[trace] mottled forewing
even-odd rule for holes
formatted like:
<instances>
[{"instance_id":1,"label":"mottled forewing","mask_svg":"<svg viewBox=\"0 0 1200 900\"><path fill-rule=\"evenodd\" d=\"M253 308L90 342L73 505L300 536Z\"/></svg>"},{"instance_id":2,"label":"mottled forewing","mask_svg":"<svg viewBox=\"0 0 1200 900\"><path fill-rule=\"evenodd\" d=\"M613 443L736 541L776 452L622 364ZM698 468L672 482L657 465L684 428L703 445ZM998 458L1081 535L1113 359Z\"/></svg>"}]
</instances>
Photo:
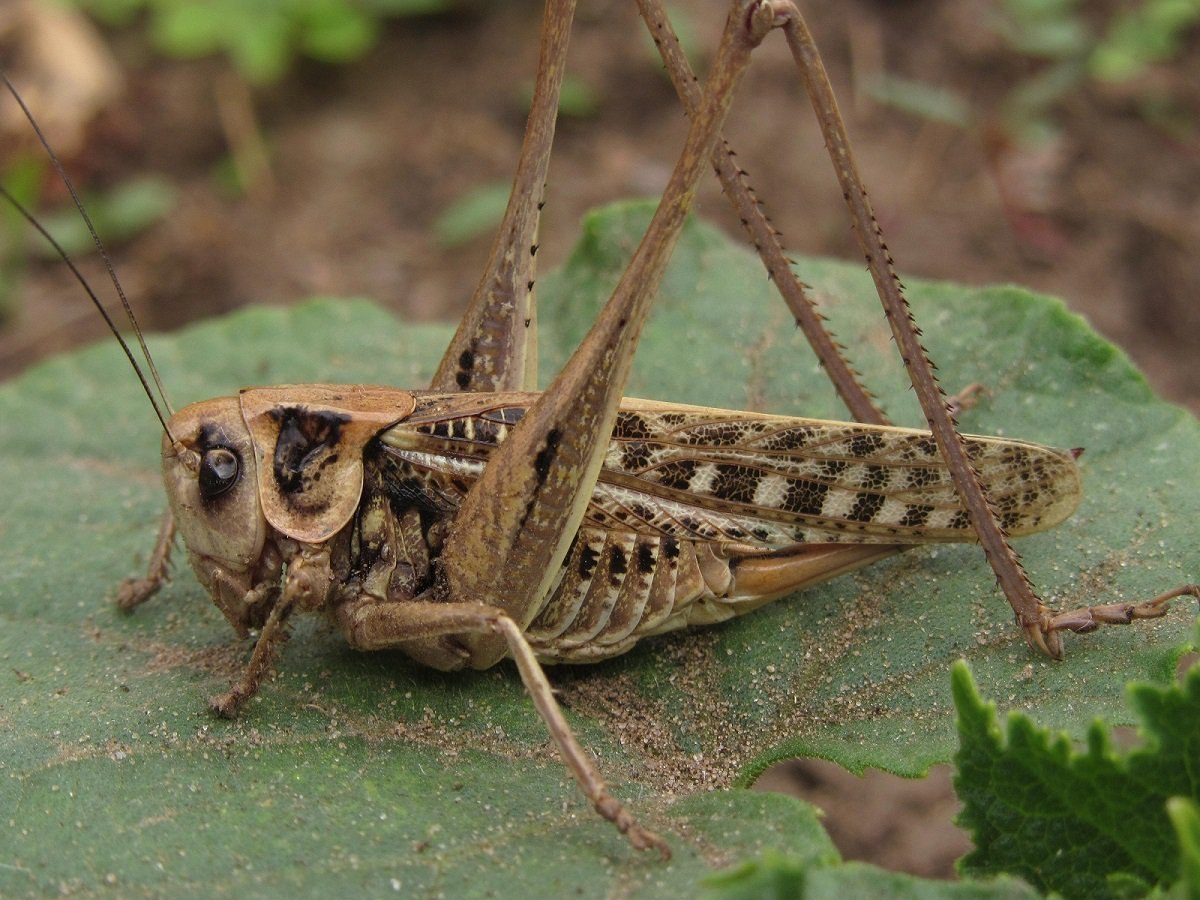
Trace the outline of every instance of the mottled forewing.
<instances>
[{"instance_id":1,"label":"mottled forewing","mask_svg":"<svg viewBox=\"0 0 1200 900\"><path fill-rule=\"evenodd\" d=\"M973 531L933 439L924 431L767 415L627 399L623 403L585 519L587 525L694 540L735 542L774 546L803 542L910 543L970 540ZM482 470L492 449L523 414L529 395L494 395L487 405L476 396L469 411L441 403L436 415L417 416L389 431L382 440L395 463L406 468L439 509L452 508ZM1082 494L1073 454L1025 442L970 436L965 440L998 515L1008 532L1017 535L1050 528L1070 515Z\"/></svg>"}]
</instances>

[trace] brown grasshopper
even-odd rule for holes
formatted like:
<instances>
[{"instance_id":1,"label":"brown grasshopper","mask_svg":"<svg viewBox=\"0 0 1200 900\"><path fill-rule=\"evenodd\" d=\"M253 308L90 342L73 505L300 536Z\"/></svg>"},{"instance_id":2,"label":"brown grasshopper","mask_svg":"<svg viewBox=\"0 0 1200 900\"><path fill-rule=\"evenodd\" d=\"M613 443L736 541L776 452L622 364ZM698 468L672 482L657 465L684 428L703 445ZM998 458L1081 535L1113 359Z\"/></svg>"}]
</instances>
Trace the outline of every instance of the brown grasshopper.
<instances>
[{"instance_id":1,"label":"brown grasshopper","mask_svg":"<svg viewBox=\"0 0 1200 900\"><path fill-rule=\"evenodd\" d=\"M640 848L669 849L615 800L565 722L541 664L596 661L623 653L644 637L728 618L922 542L980 542L1030 643L1061 658L1061 633L1163 615L1172 596L1200 591L1189 585L1140 604L1115 604L1051 614L1037 597L1006 539L1056 526L1074 511L1082 493L1074 453L1014 440L960 436L922 347L861 182L816 48L795 6L783 0L735 0L702 94L656 1L638 1L692 121L689 135L655 216L618 287L583 342L545 392L536 393L534 262L540 191L545 180L574 1L548 0L536 90L510 203L485 273L428 391L353 385L296 385L244 389L239 396L197 403L171 415L142 379L163 424L163 477L170 502L146 578L123 584L118 604L128 610L151 597L164 580L175 532L181 532L194 573L238 634L260 633L241 681L210 702L214 712L232 717L259 688L294 610L325 613L357 650L395 648L436 669L487 668L510 656L574 777L597 810ZM713 165L775 280L859 425L622 398L637 340L702 172ZM719 133L750 52L774 29L783 29L813 102L869 266L929 423L930 432L889 427L827 334Z\"/></svg>"}]
</instances>

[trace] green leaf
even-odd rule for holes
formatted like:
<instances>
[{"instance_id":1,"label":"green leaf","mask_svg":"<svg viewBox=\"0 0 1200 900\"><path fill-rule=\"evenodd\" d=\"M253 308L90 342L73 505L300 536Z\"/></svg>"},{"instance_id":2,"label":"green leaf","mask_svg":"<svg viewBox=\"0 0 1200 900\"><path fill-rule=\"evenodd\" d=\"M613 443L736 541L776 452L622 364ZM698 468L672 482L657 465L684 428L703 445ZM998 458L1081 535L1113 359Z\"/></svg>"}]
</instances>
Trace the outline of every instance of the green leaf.
<instances>
[{"instance_id":1,"label":"green leaf","mask_svg":"<svg viewBox=\"0 0 1200 900\"><path fill-rule=\"evenodd\" d=\"M1181 685L1134 684L1128 690L1130 702L1142 721L1142 747L1125 753L1114 750L1107 726L1097 721L1089 730L1086 751L1076 751L1067 736L1038 728L1026 714L1009 713L1006 734L1001 734L994 705L982 702L965 663L957 664L952 676L962 744L957 756L956 789L965 805L959 821L971 831L976 848L961 861L964 871L974 874L1016 873L1044 891L1055 891L1068 898L1114 896L1136 883L1139 897L1151 886L1167 887L1181 876L1180 842L1186 847L1184 872L1195 875L1195 803L1200 797L1200 773L1196 769L1200 739L1200 667L1192 667Z\"/></svg>"},{"instance_id":2,"label":"green leaf","mask_svg":"<svg viewBox=\"0 0 1200 900\"><path fill-rule=\"evenodd\" d=\"M451 0L269 0L249 3L244 0L73 0L76 4L112 25L129 25L140 12L156 49L169 56L189 58L221 53L227 55L240 73L253 83L264 84L278 80L286 71L297 51L326 63L348 62L359 58L374 45L382 28L382 18L433 14L449 8Z\"/></svg>"},{"instance_id":3,"label":"green leaf","mask_svg":"<svg viewBox=\"0 0 1200 900\"><path fill-rule=\"evenodd\" d=\"M958 91L888 73L884 73L869 82L866 88L868 94L880 103L927 120L966 129L974 123L975 117L969 101Z\"/></svg>"},{"instance_id":4,"label":"green leaf","mask_svg":"<svg viewBox=\"0 0 1200 900\"><path fill-rule=\"evenodd\" d=\"M936 882L856 863L838 864L832 860L808 860L775 851L766 851L759 857L706 879L704 900L786 900L803 897L807 900L839 900L846 897L874 897L961 900L968 898L1030 898L1038 896L1028 885L1014 878L1001 878L976 882Z\"/></svg>"},{"instance_id":5,"label":"green leaf","mask_svg":"<svg viewBox=\"0 0 1200 900\"><path fill-rule=\"evenodd\" d=\"M559 117L574 118L587 118L595 115L601 104L601 94L586 81L578 77L566 76L561 84L558 111ZM522 84L520 90L520 101L527 110L532 102L535 82L531 79Z\"/></svg>"},{"instance_id":6,"label":"green leaf","mask_svg":"<svg viewBox=\"0 0 1200 900\"><path fill-rule=\"evenodd\" d=\"M434 231L439 244L448 249L464 244L477 237L494 230L504 216L512 186L510 181L496 180L472 188L459 197L441 212L434 223Z\"/></svg>"},{"instance_id":7,"label":"green leaf","mask_svg":"<svg viewBox=\"0 0 1200 900\"><path fill-rule=\"evenodd\" d=\"M235 678L247 655L179 557L174 581L133 616L113 609L115 585L145 565L161 509L156 422L117 348L107 344L46 362L0 388L0 658L8 685L0 701L0 807L7 811L0 895L17 896L63 890L97 893L111 878L120 894L316 894L373 892L554 895L695 895L705 875L768 850L827 863L833 852L810 807L788 798L734 790L773 760L801 754L913 775L952 757L955 733L948 674L954 660L966 656L985 691L1079 738L1095 716L1128 722L1122 696L1127 679L1169 681L1192 618L1186 607L1156 622L1069 640L1066 663L1045 661L1025 647L977 547L921 548L723 625L648 641L617 661L550 672L579 737L635 814L668 838L676 854L669 866L634 850L584 803L556 757L512 667L448 675L421 669L397 652L356 654L322 621L300 620L271 678L237 723L210 719L204 702ZM1019 541L1028 570L1059 606L1147 596L1199 572L1197 423L1185 412L1155 400L1126 359L1055 302L1015 289L912 283L916 315L951 390L980 380L994 393L962 417L967 428L1089 449L1083 459L1087 497L1078 515L1056 531ZM684 402L839 417L839 406L753 256L701 224L688 225L643 342L629 393ZM318 380L424 386L453 329L404 323L364 301L319 300L289 310L253 309L150 341L176 405L258 384ZM563 271L540 282L543 375L548 378L586 328L647 222L646 205L619 205L588 218L579 247ZM920 421L861 267L813 260L801 266L870 383L902 424Z\"/></svg>"},{"instance_id":8,"label":"green leaf","mask_svg":"<svg viewBox=\"0 0 1200 900\"><path fill-rule=\"evenodd\" d=\"M1180 848L1183 895L1190 898L1200 897L1200 805L1184 797L1174 797L1167 801L1167 810L1176 832Z\"/></svg>"},{"instance_id":9,"label":"green leaf","mask_svg":"<svg viewBox=\"0 0 1200 900\"><path fill-rule=\"evenodd\" d=\"M1127 80L1137 76L1150 64L1174 58L1182 50L1184 36L1200 21L1200 4L1193 0L1145 0L1136 9L1120 11L1113 16L1103 39L1092 52L1089 64L1091 71L1097 78L1115 81Z\"/></svg>"},{"instance_id":10,"label":"green leaf","mask_svg":"<svg viewBox=\"0 0 1200 900\"><path fill-rule=\"evenodd\" d=\"M236 8L223 0L218 2L186 3L160 3L153 6L153 16L150 22L153 40L160 50L169 55L184 58L192 58L214 53L223 48L229 35L244 31L258 31L263 29L265 20L278 20L278 15L269 13L265 16L239 15Z\"/></svg>"},{"instance_id":11,"label":"green leaf","mask_svg":"<svg viewBox=\"0 0 1200 900\"><path fill-rule=\"evenodd\" d=\"M84 202L97 231L109 245L130 239L170 214L177 200L176 190L165 178L150 176L132 179L103 193L86 197ZM96 248L90 232L73 205L40 217L42 224L68 253L74 257L95 252ZM33 245L36 254L45 258L57 258L57 251L46 242L40 240Z\"/></svg>"},{"instance_id":12,"label":"green leaf","mask_svg":"<svg viewBox=\"0 0 1200 900\"><path fill-rule=\"evenodd\" d=\"M356 60L365 54L376 42L380 28L378 21L366 12L347 4L342 0L324 0L305 9L300 24L302 48L305 53L315 59L332 63Z\"/></svg>"}]
</instances>

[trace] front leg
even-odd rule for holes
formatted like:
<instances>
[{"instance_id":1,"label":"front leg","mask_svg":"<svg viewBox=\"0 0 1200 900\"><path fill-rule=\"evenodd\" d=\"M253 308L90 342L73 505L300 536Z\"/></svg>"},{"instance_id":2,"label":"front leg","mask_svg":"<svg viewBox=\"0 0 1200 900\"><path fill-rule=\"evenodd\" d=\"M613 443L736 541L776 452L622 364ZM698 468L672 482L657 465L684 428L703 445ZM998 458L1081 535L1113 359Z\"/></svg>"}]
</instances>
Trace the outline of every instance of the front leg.
<instances>
[{"instance_id":1,"label":"front leg","mask_svg":"<svg viewBox=\"0 0 1200 900\"><path fill-rule=\"evenodd\" d=\"M370 594L338 604L336 619L349 644L360 650L386 649L418 642L432 642L445 637L472 634L494 634L503 640L520 673L522 680L571 773L597 812L617 827L637 850L656 848L666 860L670 858L670 848L660 836L642 826L609 791L602 777L587 753L579 744L554 697L552 688L528 641L517 624L501 610L476 603L398 602L381 602Z\"/></svg>"},{"instance_id":2,"label":"front leg","mask_svg":"<svg viewBox=\"0 0 1200 900\"><path fill-rule=\"evenodd\" d=\"M229 691L211 698L209 704L211 711L224 718L235 718L244 704L256 694L273 661L277 647L287 638L287 620L295 608L314 610L320 608L328 599L333 583L329 545L302 545L289 560L282 592L275 584L260 584L250 589L245 598L246 605L254 605L269 599L272 594L279 594L264 624L242 677Z\"/></svg>"},{"instance_id":3,"label":"front leg","mask_svg":"<svg viewBox=\"0 0 1200 900\"><path fill-rule=\"evenodd\" d=\"M146 576L140 579L129 578L122 581L118 589L117 604L122 611L130 611L151 598L168 578L170 567L170 558L176 532L176 523L172 509L168 507L161 518L160 525L148 566Z\"/></svg>"}]
</instances>

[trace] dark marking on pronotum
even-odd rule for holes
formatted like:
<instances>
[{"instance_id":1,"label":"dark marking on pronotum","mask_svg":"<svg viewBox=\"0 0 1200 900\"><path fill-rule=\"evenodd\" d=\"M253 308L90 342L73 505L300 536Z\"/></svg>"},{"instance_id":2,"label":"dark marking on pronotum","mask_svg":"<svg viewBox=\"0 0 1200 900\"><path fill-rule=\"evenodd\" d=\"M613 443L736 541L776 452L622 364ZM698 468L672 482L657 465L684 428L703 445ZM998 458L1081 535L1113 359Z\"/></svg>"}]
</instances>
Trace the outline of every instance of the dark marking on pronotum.
<instances>
[{"instance_id":1,"label":"dark marking on pronotum","mask_svg":"<svg viewBox=\"0 0 1200 900\"><path fill-rule=\"evenodd\" d=\"M269 415L280 424L273 460L273 473L280 490L287 494L303 493L319 481L324 467L337 459L332 452L340 441L342 426L349 421L349 415L327 411L311 411L301 407L276 407Z\"/></svg>"}]
</instances>

